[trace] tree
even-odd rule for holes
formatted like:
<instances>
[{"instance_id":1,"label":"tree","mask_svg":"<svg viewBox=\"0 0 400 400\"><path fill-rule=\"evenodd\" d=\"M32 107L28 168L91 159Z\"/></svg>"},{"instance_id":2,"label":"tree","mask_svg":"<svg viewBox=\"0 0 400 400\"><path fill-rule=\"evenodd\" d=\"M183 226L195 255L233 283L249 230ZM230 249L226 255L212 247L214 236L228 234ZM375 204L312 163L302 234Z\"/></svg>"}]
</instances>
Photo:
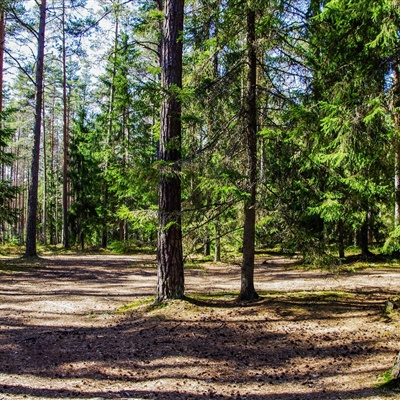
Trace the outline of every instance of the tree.
<instances>
[{"instance_id":1,"label":"tree","mask_svg":"<svg viewBox=\"0 0 400 400\"><path fill-rule=\"evenodd\" d=\"M69 222L71 226L72 237L72 241L79 245L83 251L86 242L90 242L91 237L96 237L96 231L101 230L102 222L97 212L98 205L101 201L102 193L97 189L102 186L101 169L92 144L98 141L98 135L88 119L84 104L81 109L77 111L77 118L72 121L72 127L71 131L72 135L69 147L69 157L71 161L71 167L68 172L69 177L71 180L71 190L73 198L69 215Z\"/></svg>"},{"instance_id":2,"label":"tree","mask_svg":"<svg viewBox=\"0 0 400 400\"><path fill-rule=\"evenodd\" d=\"M0 115L2 114L3 108L3 77L4 63L5 31L5 11L3 5L0 5ZM0 121L0 127L1 125L1 119Z\"/></svg>"},{"instance_id":3,"label":"tree","mask_svg":"<svg viewBox=\"0 0 400 400\"><path fill-rule=\"evenodd\" d=\"M184 0L166 0L164 4L164 18L162 32L161 61L161 75L163 95L161 110L161 130L159 148L159 158L160 172L158 209L159 217L158 254L157 302L162 302L169 299L184 298L184 271L182 250L181 203L181 168L180 164L181 152L181 108L180 91L182 87L182 41Z\"/></svg>"},{"instance_id":4,"label":"tree","mask_svg":"<svg viewBox=\"0 0 400 400\"><path fill-rule=\"evenodd\" d=\"M255 248L256 196L257 174L257 112L256 91L257 61L255 45L255 34L256 30L254 5L248 3L247 16L247 90L245 102L246 128L245 138L247 157L247 188L246 186L247 198L245 199L244 212L243 249L243 260L241 268L241 283L240 300L253 300L259 298L254 288L254 270Z\"/></svg>"},{"instance_id":5,"label":"tree","mask_svg":"<svg viewBox=\"0 0 400 400\"><path fill-rule=\"evenodd\" d=\"M15 222L19 214L18 208L12 206L12 202L16 197L19 189L13 184L11 175L8 180L4 173L0 183L0 227L2 235L1 236L4 241L6 223L11 224ZM0 165L3 171L8 167L12 166L15 157L12 153L6 150L10 140L14 134L14 131L7 126L7 120L9 119L11 112L9 111L3 111L0 115Z\"/></svg>"},{"instance_id":6,"label":"tree","mask_svg":"<svg viewBox=\"0 0 400 400\"><path fill-rule=\"evenodd\" d=\"M318 155L314 160L321 162L331 170L331 175L321 187L323 193L319 210L325 222L335 222L339 227L339 239L344 225L357 230L358 243L364 257L370 255L368 247L370 241L369 234L374 228L373 221L377 219L378 213L376 206L387 196L387 143L388 127L383 116L385 112L381 102L384 97L385 77L389 73L384 54L371 46L379 32L379 25L373 11L374 4L360 0L352 4L342 1L328 3L326 9L319 15L319 20L325 27L325 40L320 36L319 53L326 61L315 69L315 81L319 88L320 96L319 100L321 128ZM338 52L337 45L339 40L341 45Z\"/></svg>"},{"instance_id":7,"label":"tree","mask_svg":"<svg viewBox=\"0 0 400 400\"><path fill-rule=\"evenodd\" d=\"M45 43L46 11L46 0L42 0L40 6L40 18L38 34L38 46L36 72L36 77L35 81L36 85L35 125L34 126L34 143L32 151L31 178L31 182L29 190L28 207L28 214L26 240L26 248L25 255L28 257L37 256L36 237L38 199L39 167L40 143L42 116L43 86L44 53Z\"/></svg>"},{"instance_id":8,"label":"tree","mask_svg":"<svg viewBox=\"0 0 400 400\"><path fill-rule=\"evenodd\" d=\"M65 0L62 0L62 18L61 16L62 28L62 83L63 91L62 89L63 109L63 189L62 193L63 227L63 235L62 239L64 248L68 250L69 246L68 212L68 182L67 178L68 170L68 112L69 114L68 105L67 70L67 58L66 35L66 7Z\"/></svg>"}]
</instances>

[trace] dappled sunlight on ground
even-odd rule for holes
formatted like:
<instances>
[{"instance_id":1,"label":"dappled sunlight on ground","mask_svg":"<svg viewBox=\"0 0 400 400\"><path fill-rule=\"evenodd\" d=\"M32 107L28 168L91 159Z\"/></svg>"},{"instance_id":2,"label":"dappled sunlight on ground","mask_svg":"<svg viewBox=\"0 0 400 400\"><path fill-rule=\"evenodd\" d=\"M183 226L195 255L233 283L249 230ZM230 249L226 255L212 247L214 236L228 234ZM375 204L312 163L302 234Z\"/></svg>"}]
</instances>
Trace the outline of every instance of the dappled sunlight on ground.
<instances>
[{"instance_id":1,"label":"dappled sunlight on ground","mask_svg":"<svg viewBox=\"0 0 400 400\"><path fill-rule=\"evenodd\" d=\"M155 288L156 273L154 256L134 257L93 256L69 256L45 257L43 265L39 268L2 275L0 290L0 399L110 398L205 399L217 397L227 399L301 400L306 399L398 399L400 392L385 392L375 386L380 375L391 368L399 348L399 320L383 316L384 305L400 275L398 271L363 271L352 274L333 274L329 272L295 270L286 259L272 258L265 264L259 263L256 270L256 283L262 299L253 303L236 302L240 269L235 265L213 264L186 271L187 299L170 303L162 307L150 307ZM132 302L138 304L122 314L115 309Z\"/></svg>"}]
</instances>

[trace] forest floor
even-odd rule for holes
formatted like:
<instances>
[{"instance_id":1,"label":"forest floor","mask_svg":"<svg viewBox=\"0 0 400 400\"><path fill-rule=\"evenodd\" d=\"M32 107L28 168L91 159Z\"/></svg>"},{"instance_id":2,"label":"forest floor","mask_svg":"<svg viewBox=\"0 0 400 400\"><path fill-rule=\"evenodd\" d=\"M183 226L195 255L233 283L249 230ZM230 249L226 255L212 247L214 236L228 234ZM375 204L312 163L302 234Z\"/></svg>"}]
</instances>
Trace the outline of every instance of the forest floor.
<instances>
[{"instance_id":1,"label":"forest floor","mask_svg":"<svg viewBox=\"0 0 400 400\"><path fill-rule=\"evenodd\" d=\"M192 263L185 273L187 300L174 301L164 306L152 307L156 282L155 255L116 256L104 255L46 255L35 263L0 258L0 399L112 399L263 399L267 400L340 399L400 399L400 389L379 386L384 376L392 367L400 347L400 320L397 310L385 314L385 301L400 295L400 266L389 264L349 272L306 270L296 266L295 260L272 256L258 258L255 273L256 288L261 296L259 301L247 304L235 301L240 285L240 269L236 264Z\"/></svg>"}]
</instances>

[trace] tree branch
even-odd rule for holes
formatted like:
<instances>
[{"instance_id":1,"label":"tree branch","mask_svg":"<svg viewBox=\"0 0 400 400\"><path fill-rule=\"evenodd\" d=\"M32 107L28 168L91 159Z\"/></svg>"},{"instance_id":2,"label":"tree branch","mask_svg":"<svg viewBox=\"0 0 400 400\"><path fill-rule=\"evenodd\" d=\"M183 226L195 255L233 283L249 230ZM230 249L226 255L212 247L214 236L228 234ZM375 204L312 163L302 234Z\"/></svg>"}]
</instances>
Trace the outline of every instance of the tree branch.
<instances>
[{"instance_id":1,"label":"tree branch","mask_svg":"<svg viewBox=\"0 0 400 400\"><path fill-rule=\"evenodd\" d=\"M36 87L36 83L25 68L22 66L18 59L13 56L7 49L4 49L5 53L17 64L19 68L27 77Z\"/></svg>"}]
</instances>

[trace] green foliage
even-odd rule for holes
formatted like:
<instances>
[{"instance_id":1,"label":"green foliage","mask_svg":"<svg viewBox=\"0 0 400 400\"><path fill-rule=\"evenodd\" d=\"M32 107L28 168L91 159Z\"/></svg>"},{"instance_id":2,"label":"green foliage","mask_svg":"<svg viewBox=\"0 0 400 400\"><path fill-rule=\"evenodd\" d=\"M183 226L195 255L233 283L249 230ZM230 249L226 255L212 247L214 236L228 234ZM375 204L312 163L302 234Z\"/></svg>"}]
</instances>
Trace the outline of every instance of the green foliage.
<instances>
[{"instance_id":1,"label":"green foliage","mask_svg":"<svg viewBox=\"0 0 400 400\"><path fill-rule=\"evenodd\" d=\"M389 235L384 244L381 250L382 253L385 254L392 255L396 254L400 254L400 226L397 226L393 231L389 233Z\"/></svg>"},{"instance_id":2,"label":"green foliage","mask_svg":"<svg viewBox=\"0 0 400 400\"><path fill-rule=\"evenodd\" d=\"M124 240L122 241L118 240L114 240L109 243L108 247L113 253L122 254L133 254L146 252L147 253L153 253L156 246L152 243L144 242L140 240L131 239L129 240Z\"/></svg>"},{"instance_id":3,"label":"green foliage","mask_svg":"<svg viewBox=\"0 0 400 400\"><path fill-rule=\"evenodd\" d=\"M137 235L141 237L145 241L150 242L156 237L158 229L157 214L156 208L152 209L144 210L129 210L127 206L124 205L117 211L116 216L121 220L125 220L129 223L131 231L137 231Z\"/></svg>"},{"instance_id":4,"label":"green foliage","mask_svg":"<svg viewBox=\"0 0 400 400\"><path fill-rule=\"evenodd\" d=\"M0 224L4 227L6 223L13 224L16 220L20 213L19 209L12 206L11 202L15 199L20 189L14 185L10 179L7 179L3 174L3 178L0 182ZM8 146L11 139L14 134L14 130L10 128L10 120L15 110L10 109L0 115L0 167L4 170L6 166L12 166L15 157L9 150Z\"/></svg>"},{"instance_id":5,"label":"green foliage","mask_svg":"<svg viewBox=\"0 0 400 400\"><path fill-rule=\"evenodd\" d=\"M224 257L242 247L243 204L248 198L244 100L246 93L246 8L241 1L217 2L210 0L193 0L186 4L185 28L182 33L184 48L183 88L171 87L166 93L161 90L158 56L163 12L157 8L157 2L145 0L139 4L128 2L107 7L108 26L115 31L103 51L104 69L99 79L79 69L87 57L73 58L68 62L68 91L71 115L69 151L70 212L69 223L75 245L98 245L102 236L107 236L109 246L116 252L131 251L145 244L154 245L157 235L157 186L161 174L179 174L182 184L182 222L185 252L190 254L217 247L221 243ZM396 107L393 72L398 50L399 6L395 0L338 0L305 2L275 1L252 2L256 15L258 146L257 218L256 233L258 246L278 246L290 253L299 251L309 263L336 263L329 249L350 246L366 224L380 245L388 238L381 251L388 253L399 252L399 229L393 230L393 184L394 142L397 136ZM60 69L57 62L47 61L48 86L44 111L47 137L46 203L49 230L54 241L61 226L60 184L61 179L59 138L61 134ZM157 160L160 129L159 111L162 97L169 94L182 103L182 143L170 142L166 149L175 150L181 146L181 160L174 164ZM17 104L19 124L28 132L30 108L35 89L20 75L9 95L10 103ZM9 181L0 182L0 218L14 224L8 204L15 194ZM73 35L82 34L92 21L79 18L75 8L68 17L67 32ZM5 149L14 133L7 128L0 134L0 148ZM14 163L9 150L1 150L0 161L4 166ZM60 49L59 43L49 41L50 54L56 57ZM20 61L26 71L31 73L34 63ZM33 17L27 12L28 27L36 25ZM51 40L57 40L59 29Z\"/></svg>"}]
</instances>

